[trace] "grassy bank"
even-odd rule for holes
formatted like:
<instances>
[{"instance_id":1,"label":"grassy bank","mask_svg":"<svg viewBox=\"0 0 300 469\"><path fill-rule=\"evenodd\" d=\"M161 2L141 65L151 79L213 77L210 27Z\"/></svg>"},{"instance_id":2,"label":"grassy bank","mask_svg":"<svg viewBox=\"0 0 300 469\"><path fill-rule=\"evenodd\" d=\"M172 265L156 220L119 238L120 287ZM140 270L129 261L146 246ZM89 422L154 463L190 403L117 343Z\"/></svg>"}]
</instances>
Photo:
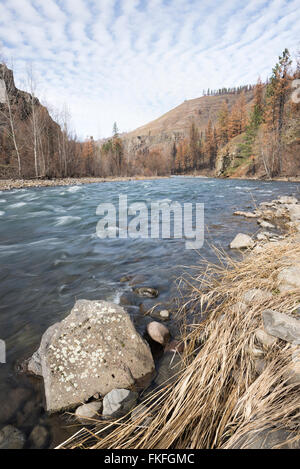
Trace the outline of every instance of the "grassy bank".
<instances>
[{"instance_id":1,"label":"grassy bank","mask_svg":"<svg viewBox=\"0 0 300 469\"><path fill-rule=\"evenodd\" d=\"M193 283L188 276L185 280L189 292L178 314L182 321L182 339L184 346L182 365L174 382L168 383L153 395L145 396L146 411L133 421L126 417L114 422L98 422L93 430L83 428L61 446L67 448L108 448L119 449L132 448L160 449L175 448L179 449L251 447L257 439L270 432L279 436L272 447L293 446L300 444L300 403L299 384L290 379L290 368L295 346L279 338L269 348L257 343L256 335L257 329L263 329L262 312L267 308L296 317L300 304L300 289L281 292L278 287L278 274L286 267L300 259L300 243L299 234L293 234L275 243L266 243L261 250L247 253L241 261L235 261L219 253L220 261L218 265L203 263L193 277ZM261 289L268 294L252 299L245 308L245 292L255 288ZM145 415L150 416L152 420L145 425ZM193 324L188 322L193 315Z\"/></svg>"}]
</instances>

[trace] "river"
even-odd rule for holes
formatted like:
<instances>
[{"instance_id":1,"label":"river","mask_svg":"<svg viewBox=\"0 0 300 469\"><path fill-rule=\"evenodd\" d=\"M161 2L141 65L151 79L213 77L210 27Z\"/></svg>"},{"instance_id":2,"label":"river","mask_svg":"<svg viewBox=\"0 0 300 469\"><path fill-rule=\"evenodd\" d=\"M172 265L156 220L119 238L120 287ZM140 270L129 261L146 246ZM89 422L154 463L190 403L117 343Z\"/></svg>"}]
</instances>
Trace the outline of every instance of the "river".
<instances>
[{"instance_id":1,"label":"river","mask_svg":"<svg viewBox=\"0 0 300 469\"><path fill-rule=\"evenodd\" d=\"M10 422L28 434L38 422L46 426L51 433L51 447L74 430L69 428L64 429L66 422L61 416L47 416L43 409L43 387L40 380L17 373L16 364L28 357L37 349L43 332L52 324L64 318L72 307L76 299L103 299L118 302L122 294L130 289L129 284L120 282L121 276L128 275L143 275L143 283L159 290L158 301L165 302L175 293L174 281L184 268L198 263L197 251L185 249L185 239L100 239L96 235L96 227L100 217L95 213L99 204L111 202L117 206L119 195L127 195L129 204L134 202L175 201L181 203L205 203L205 242L200 254L213 261L215 257L211 244L227 249L229 244L238 232L253 233L259 230L256 221L233 216L234 210L250 210L262 201L269 201L281 195L299 195L299 183L268 182L249 180L227 180L207 178L173 177L168 179L100 183L66 187L32 188L0 192L0 339L5 340L7 352L6 364L0 364L0 404L19 399L22 404L19 409L11 409L6 406L0 415L0 427ZM142 314L139 320L139 330L144 331L144 319Z\"/></svg>"}]
</instances>

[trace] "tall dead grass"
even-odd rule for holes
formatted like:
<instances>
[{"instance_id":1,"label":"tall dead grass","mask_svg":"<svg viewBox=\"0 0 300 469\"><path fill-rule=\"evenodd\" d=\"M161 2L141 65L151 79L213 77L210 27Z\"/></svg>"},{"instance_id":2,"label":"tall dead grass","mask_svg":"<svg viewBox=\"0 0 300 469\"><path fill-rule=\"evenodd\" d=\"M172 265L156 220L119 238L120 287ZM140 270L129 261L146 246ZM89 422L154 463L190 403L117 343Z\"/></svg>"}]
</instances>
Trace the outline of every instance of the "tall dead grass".
<instances>
[{"instance_id":1,"label":"tall dead grass","mask_svg":"<svg viewBox=\"0 0 300 469\"><path fill-rule=\"evenodd\" d=\"M147 413L152 415L152 421L146 425L143 413L134 423L126 416L116 422L97 424L92 431L86 428L82 429L60 447L66 448L165 449L230 448L242 445L245 435L261 433L264 429L275 428L288 430L288 439L294 442L300 439L300 401L299 386L287 383L287 372L293 350L292 345L280 340L264 353L266 366L260 375L256 372L253 351L256 347L254 334L257 329L262 327L262 311L267 308L293 315L300 305L300 290L280 294L276 277L280 271L300 256L300 244L293 237L266 247L263 252L247 254L241 261L235 261L219 253L220 261L219 265L203 264L192 278L187 277L183 280L189 287L189 293L178 314L185 318L182 330L185 349L182 358L182 366L174 382L168 383L154 394L144 397L144 403L148 408ZM243 301L245 291L258 287L272 293L272 300L252 302L245 311L233 305Z\"/></svg>"}]
</instances>

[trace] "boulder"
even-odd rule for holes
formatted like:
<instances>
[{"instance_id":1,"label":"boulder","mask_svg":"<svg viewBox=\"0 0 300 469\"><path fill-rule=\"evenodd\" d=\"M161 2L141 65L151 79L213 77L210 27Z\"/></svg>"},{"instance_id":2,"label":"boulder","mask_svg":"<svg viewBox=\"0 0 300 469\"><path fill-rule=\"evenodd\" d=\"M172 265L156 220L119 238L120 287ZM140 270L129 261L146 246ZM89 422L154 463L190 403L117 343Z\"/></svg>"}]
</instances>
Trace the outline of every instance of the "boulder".
<instances>
[{"instance_id":1,"label":"boulder","mask_svg":"<svg viewBox=\"0 0 300 469\"><path fill-rule=\"evenodd\" d=\"M230 244L230 248L233 249L245 249L254 247L254 243L255 244L251 237L245 234L244 234L241 233L237 234L233 241Z\"/></svg>"},{"instance_id":2,"label":"boulder","mask_svg":"<svg viewBox=\"0 0 300 469\"><path fill-rule=\"evenodd\" d=\"M170 333L167 327L164 325L156 321L153 321L147 324L147 332L151 339L158 343L162 345L166 345L168 342L170 338Z\"/></svg>"},{"instance_id":3,"label":"boulder","mask_svg":"<svg viewBox=\"0 0 300 469\"><path fill-rule=\"evenodd\" d=\"M42 339L40 347L34 358L35 363L39 362L44 381L47 411L52 412L74 407L84 402L98 392L103 396L117 387L124 388L142 388L148 384L154 371L154 364L150 349L148 345L137 332L129 316L122 307L111 302L78 300L71 312L64 320L48 329Z\"/></svg>"},{"instance_id":4,"label":"boulder","mask_svg":"<svg viewBox=\"0 0 300 469\"><path fill-rule=\"evenodd\" d=\"M102 409L102 402L96 401L79 406L76 410L75 413L76 418L84 425L94 424L95 419L99 418L99 413L101 413Z\"/></svg>"},{"instance_id":5,"label":"boulder","mask_svg":"<svg viewBox=\"0 0 300 469\"><path fill-rule=\"evenodd\" d=\"M282 313L269 309L264 311L263 312L263 322L265 331L269 334L291 343L300 344L300 320Z\"/></svg>"},{"instance_id":6,"label":"boulder","mask_svg":"<svg viewBox=\"0 0 300 469\"><path fill-rule=\"evenodd\" d=\"M253 303L262 303L266 301L271 300L273 297L272 293L269 292L265 290L255 288L249 290L244 293L243 298L243 302L248 305L250 305Z\"/></svg>"},{"instance_id":7,"label":"boulder","mask_svg":"<svg viewBox=\"0 0 300 469\"><path fill-rule=\"evenodd\" d=\"M25 437L23 433L12 425L7 425L0 430L0 449L21 449L24 447L25 443Z\"/></svg>"},{"instance_id":8,"label":"boulder","mask_svg":"<svg viewBox=\"0 0 300 469\"><path fill-rule=\"evenodd\" d=\"M290 266L284 269L280 272L278 276L279 285L279 289L282 293L283 292L300 288L300 263L298 263L298 264Z\"/></svg>"},{"instance_id":9,"label":"boulder","mask_svg":"<svg viewBox=\"0 0 300 469\"><path fill-rule=\"evenodd\" d=\"M46 448L47 445L49 441L49 434L47 430L44 426L40 425L36 425L33 429L29 437L29 441L32 447L36 449L41 449Z\"/></svg>"},{"instance_id":10,"label":"boulder","mask_svg":"<svg viewBox=\"0 0 300 469\"><path fill-rule=\"evenodd\" d=\"M125 415L136 405L138 397L138 393L125 389L114 389L105 396L103 400L103 412L102 414L104 418L117 418L121 417Z\"/></svg>"}]
</instances>

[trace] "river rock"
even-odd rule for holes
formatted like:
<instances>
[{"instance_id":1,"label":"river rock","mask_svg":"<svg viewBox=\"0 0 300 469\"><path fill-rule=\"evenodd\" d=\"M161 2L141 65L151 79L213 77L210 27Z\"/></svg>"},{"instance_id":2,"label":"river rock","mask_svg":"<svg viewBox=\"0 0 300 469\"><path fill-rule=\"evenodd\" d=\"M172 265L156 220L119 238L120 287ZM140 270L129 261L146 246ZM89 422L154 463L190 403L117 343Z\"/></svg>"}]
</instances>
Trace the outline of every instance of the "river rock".
<instances>
[{"instance_id":1,"label":"river rock","mask_svg":"<svg viewBox=\"0 0 300 469\"><path fill-rule=\"evenodd\" d=\"M86 425L93 424L95 419L99 418L99 414L101 413L102 409L102 402L96 401L95 402L91 402L80 406L76 409L75 414L76 418L84 425Z\"/></svg>"},{"instance_id":2,"label":"river rock","mask_svg":"<svg viewBox=\"0 0 300 469\"><path fill-rule=\"evenodd\" d=\"M281 196L278 198L278 202L281 204L297 204L298 202L297 198L292 196Z\"/></svg>"},{"instance_id":3,"label":"river rock","mask_svg":"<svg viewBox=\"0 0 300 469\"><path fill-rule=\"evenodd\" d=\"M243 216L247 218L257 218L258 215L257 214L252 212L237 211L233 213L235 214L233 215L239 216Z\"/></svg>"},{"instance_id":4,"label":"river rock","mask_svg":"<svg viewBox=\"0 0 300 469\"><path fill-rule=\"evenodd\" d=\"M244 293L243 298L243 302L248 305L250 305L253 303L261 303L272 299L273 297L272 293L269 292L265 290L255 288L249 290Z\"/></svg>"},{"instance_id":5,"label":"river rock","mask_svg":"<svg viewBox=\"0 0 300 469\"><path fill-rule=\"evenodd\" d=\"M300 204L292 204L294 205L289 205L288 208L290 219L295 222L296 222L300 220Z\"/></svg>"},{"instance_id":6,"label":"river rock","mask_svg":"<svg viewBox=\"0 0 300 469\"><path fill-rule=\"evenodd\" d=\"M181 356L177 353L167 351L164 354L159 363L158 371L157 375L155 379L155 384L158 386L162 386L167 385L174 381L178 375L182 367L182 361Z\"/></svg>"},{"instance_id":7,"label":"river rock","mask_svg":"<svg viewBox=\"0 0 300 469\"><path fill-rule=\"evenodd\" d=\"M234 313L242 313L246 311L247 310L247 306L246 303L242 302L237 302L230 307L230 311Z\"/></svg>"},{"instance_id":8,"label":"river rock","mask_svg":"<svg viewBox=\"0 0 300 469\"><path fill-rule=\"evenodd\" d=\"M42 338L41 345L36 355L41 365L41 370L44 381L47 411L52 412L74 407L98 393L103 396L117 387L124 388L139 388L147 385L152 376L154 369L154 364L150 348L136 330L129 316L122 307L111 302L78 300L71 312L65 319L48 330Z\"/></svg>"},{"instance_id":9,"label":"river rock","mask_svg":"<svg viewBox=\"0 0 300 469\"><path fill-rule=\"evenodd\" d=\"M7 425L0 430L0 449L21 449L24 447L25 441L25 437L23 433L15 427L11 425Z\"/></svg>"},{"instance_id":10,"label":"river rock","mask_svg":"<svg viewBox=\"0 0 300 469\"><path fill-rule=\"evenodd\" d=\"M289 440L291 440L297 435L286 429L279 429L272 427L270 427L263 430L258 430L260 429L250 431L241 437L230 449L274 449L278 448L283 449L299 449L300 445L300 440L289 443L285 443Z\"/></svg>"},{"instance_id":11,"label":"river rock","mask_svg":"<svg viewBox=\"0 0 300 469\"><path fill-rule=\"evenodd\" d=\"M275 228L276 227L272 224L264 220L258 220L258 222L262 228L271 229Z\"/></svg>"},{"instance_id":12,"label":"river rock","mask_svg":"<svg viewBox=\"0 0 300 469\"><path fill-rule=\"evenodd\" d=\"M152 415L150 410L147 406L143 404L140 404L132 411L131 416L131 421L134 422L138 421L140 422L138 427L141 428L145 428L149 426L153 419L153 415Z\"/></svg>"},{"instance_id":13,"label":"river rock","mask_svg":"<svg viewBox=\"0 0 300 469\"><path fill-rule=\"evenodd\" d=\"M292 353L292 359L290 364L288 368L287 375L288 381L287 379L287 384L293 384L299 385L300 383L300 347L296 347L298 348Z\"/></svg>"},{"instance_id":14,"label":"river rock","mask_svg":"<svg viewBox=\"0 0 300 469\"><path fill-rule=\"evenodd\" d=\"M300 288L300 264L296 264L288 267L284 269L280 272L278 276L279 286L279 291L284 292Z\"/></svg>"},{"instance_id":15,"label":"river rock","mask_svg":"<svg viewBox=\"0 0 300 469\"><path fill-rule=\"evenodd\" d=\"M244 234L241 233L237 234L233 241L230 244L230 248L233 249L245 249L254 247L254 243L255 244L251 237L245 234Z\"/></svg>"},{"instance_id":16,"label":"river rock","mask_svg":"<svg viewBox=\"0 0 300 469\"><path fill-rule=\"evenodd\" d=\"M31 395L31 391L26 388L14 388L10 393L9 399L5 399L4 395L1 399L0 412L0 422L5 423L11 419L25 402L29 399Z\"/></svg>"},{"instance_id":17,"label":"river rock","mask_svg":"<svg viewBox=\"0 0 300 469\"><path fill-rule=\"evenodd\" d=\"M157 297L159 293L157 289L149 287L138 287L133 289L134 293L139 296L142 297L152 298L156 298Z\"/></svg>"},{"instance_id":18,"label":"river rock","mask_svg":"<svg viewBox=\"0 0 300 469\"><path fill-rule=\"evenodd\" d=\"M165 320L169 319L170 315L169 311L167 310L163 310L159 312L160 317L164 320Z\"/></svg>"},{"instance_id":19,"label":"river rock","mask_svg":"<svg viewBox=\"0 0 300 469\"><path fill-rule=\"evenodd\" d=\"M170 333L167 327L164 325L156 321L153 321L147 324L147 331L151 339L161 344L162 345L166 345L168 342L170 338Z\"/></svg>"},{"instance_id":20,"label":"river rock","mask_svg":"<svg viewBox=\"0 0 300 469\"><path fill-rule=\"evenodd\" d=\"M264 311L263 312L263 322L265 331L269 334L291 343L300 344L300 320L282 313L269 309Z\"/></svg>"},{"instance_id":21,"label":"river rock","mask_svg":"<svg viewBox=\"0 0 300 469\"><path fill-rule=\"evenodd\" d=\"M255 337L258 342L265 348L267 349L273 346L277 342L277 338L267 333L262 329L258 329L255 333Z\"/></svg>"},{"instance_id":22,"label":"river rock","mask_svg":"<svg viewBox=\"0 0 300 469\"><path fill-rule=\"evenodd\" d=\"M46 447L49 441L49 434L47 430L44 426L40 425L36 425L33 429L29 437L29 441L32 447L36 449L42 449Z\"/></svg>"},{"instance_id":23,"label":"river rock","mask_svg":"<svg viewBox=\"0 0 300 469\"><path fill-rule=\"evenodd\" d=\"M117 418L121 417L125 415L136 405L138 397L138 393L125 389L114 389L105 396L103 400L103 412L102 414L104 418Z\"/></svg>"}]
</instances>

